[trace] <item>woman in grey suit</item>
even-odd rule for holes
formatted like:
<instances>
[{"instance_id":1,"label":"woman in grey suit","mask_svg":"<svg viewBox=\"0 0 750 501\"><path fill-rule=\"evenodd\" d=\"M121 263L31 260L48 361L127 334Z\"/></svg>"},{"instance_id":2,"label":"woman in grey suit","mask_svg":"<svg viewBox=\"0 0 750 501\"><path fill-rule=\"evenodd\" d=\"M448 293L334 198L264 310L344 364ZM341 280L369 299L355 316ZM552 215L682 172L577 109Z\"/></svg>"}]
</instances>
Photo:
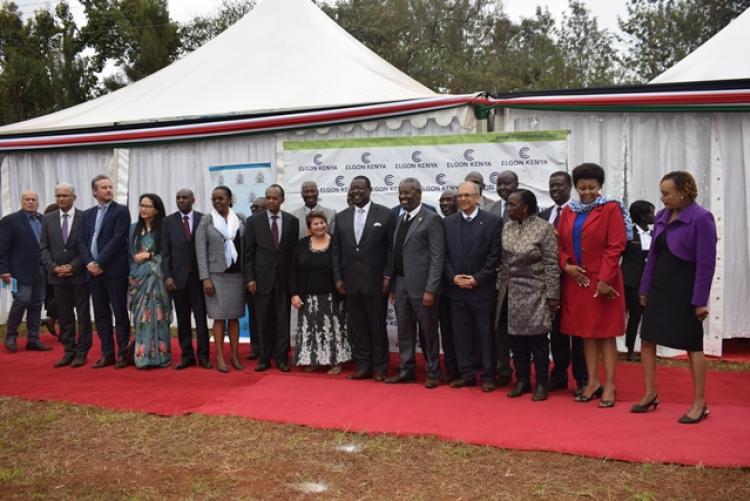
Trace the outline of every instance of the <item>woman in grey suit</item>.
<instances>
[{"instance_id":1,"label":"woman in grey suit","mask_svg":"<svg viewBox=\"0 0 750 501\"><path fill-rule=\"evenodd\" d=\"M216 357L217 369L221 372L228 372L223 353L225 322L227 323L231 350L231 364L237 370L244 369L238 357L239 331L239 318L243 316L245 308L244 279L241 271L244 222L232 209L232 192L227 186L217 186L212 192L211 198L213 209L210 214L202 218L195 234L197 266L206 299L207 316L213 319L213 334L216 345Z\"/></svg>"},{"instance_id":2,"label":"woman in grey suit","mask_svg":"<svg viewBox=\"0 0 750 501\"><path fill-rule=\"evenodd\" d=\"M535 369L536 387L532 401L546 400L548 395L549 353L548 334L552 327L552 318L559 308L559 276L557 242L554 227L546 221L534 216L537 212L537 199L531 191L523 189L512 192L507 201L507 212L509 219L502 231L502 256L497 279L498 297L498 313L506 300L508 304L507 326L516 374L517 384L506 396L514 398L530 391L530 363L533 355Z\"/></svg>"}]
</instances>

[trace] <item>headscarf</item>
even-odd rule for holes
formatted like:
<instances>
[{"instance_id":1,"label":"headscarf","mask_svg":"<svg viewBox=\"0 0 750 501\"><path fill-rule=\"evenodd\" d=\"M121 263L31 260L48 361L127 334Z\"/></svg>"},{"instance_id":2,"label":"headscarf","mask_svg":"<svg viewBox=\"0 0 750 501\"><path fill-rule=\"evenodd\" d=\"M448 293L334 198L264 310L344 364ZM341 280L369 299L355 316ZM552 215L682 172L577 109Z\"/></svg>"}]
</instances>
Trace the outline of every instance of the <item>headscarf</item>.
<instances>
[{"instance_id":1,"label":"headscarf","mask_svg":"<svg viewBox=\"0 0 750 501\"><path fill-rule=\"evenodd\" d=\"M578 213L587 212L599 206L609 203L615 203L619 206L624 222L628 242L633 239L633 225L629 213L625 208L623 204L619 199L609 198L600 194L595 200L589 203L585 204L578 200L570 200L569 207L573 212Z\"/></svg>"},{"instance_id":2,"label":"headscarf","mask_svg":"<svg viewBox=\"0 0 750 501\"><path fill-rule=\"evenodd\" d=\"M230 207L226 219L214 209L212 209L212 220L214 228L224 237L224 253L227 269L237 260L238 254L233 242L239 227L239 219L234 211Z\"/></svg>"}]
</instances>

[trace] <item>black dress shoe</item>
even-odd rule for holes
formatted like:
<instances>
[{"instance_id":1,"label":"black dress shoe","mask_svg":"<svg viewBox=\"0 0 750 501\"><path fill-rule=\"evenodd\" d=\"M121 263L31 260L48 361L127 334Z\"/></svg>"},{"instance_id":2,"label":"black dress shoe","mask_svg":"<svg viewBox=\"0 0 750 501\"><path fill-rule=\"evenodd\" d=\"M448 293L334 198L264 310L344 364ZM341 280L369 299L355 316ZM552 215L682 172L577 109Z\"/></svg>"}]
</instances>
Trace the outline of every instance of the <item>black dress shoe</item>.
<instances>
[{"instance_id":1,"label":"black dress shoe","mask_svg":"<svg viewBox=\"0 0 750 501\"><path fill-rule=\"evenodd\" d=\"M439 386L440 382L439 378L430 378L428 377L425 382L425 388L429 389L433 389Z\"/></svg>"},{"instance_id":2,"label":"black dress shoe","mask_svg":"<svg viewBox=\"0 0 750 501\"><path fill-rule=\"evenodd\" d=\"M505 387L509 385L512 381L512 375L510 374L499 374L496 379L496 386L499 387Z\"/></svg>"},{"instance_id":3,"label":"black dress shoe","mask_svg":"<svg viewBox=\"0 0 750 501\"><path fill-rule=\"evenodd\" d=\"M115 364L115 368L118 369L122 369L127 367L128 365L127 361L123 358L118 358Z\"/></svg>"},{"instance_id":4,"label":"black dress shoe","mask_svg":"<svg viewBox=\"0 0 750 501\"><path fill-rule=\"evenodd\" d=\"M458 388L471 387L476 386L476 382L474 381L469 381L462 378L458 378L451 382L449 386L452 388Z\"/></svg>"},{"instance_id":5,"label":"black dress shoe","mask_svg":"<svg viewBox=\"0 0 750 501\"><path fill-rule=\"evenodd\" d=\"M202 368L207 369L212 369L213 367L212 363L206 358L199 358L198 363Z\"/></svg>"},{"instance_id":6,"label":"black dress shoe","mask_svg":"<svg viewBox=\"0 0 750 501\"><path fill-rule=\"evenodd\" d=\"M378 371L374 373L373 378L376 382L381 382L385 381L387 375L385 371Z\"/></svg>"},{"instance_id":7,"label":"black dress shoe","mask_svg":"<svg viewBox=\"0 0 750 501\"><path fill-rule=\"evenodd\" d=\"M104 368L105 367L115 365L115 361L114 357L107 358L103 357L102 357L93 364L92 367L94 369Z\"/></svg>"},{"instance_id":8,"label":"black dress shoe","mask_svg":"<svg viewBox=\"0 0 750 501\"><path fill-rule=\"evenodd\" d=\"M518 382L514 388L507 392L507 397L512 398L516 398L530 391L530 384L522 382Z\"/></svg>"},{"instance_id":9,"label":"black dress shoe","mask_svg":"<svg viewBox=\"0 0 750 501\"><path fill-rule=\"evenodd\" d=\"M257 372L263 372L269 369L271 365L267 362L262 361L255 367L254 371Z\"/></svg>"},{"instance_id":10,"label":"black dress shoe","mask_svg":"<svg viewBox=\"0 0 750 501\"><path fill-rule=\"evenodd\" d=\"M548 399L549 392L549 388L547 386L539 384L537 385L534 393L532 396L532 401L543 401ZM567 383L566 386L567 388Z\"/></svg>"},{"instance_id":11,"label":"black dress shoe","mask_svg":"<svg viewBox=\"0 0 750 501\"><path fill-rule=\"evenodd\" d=\"M554 381L549 384L548 390L549 388L549 391L566 390L568 389L568 382L566 381Z\"/></svg>"},{"instance_id":12,"label":"black dress shoe","mask_svg":"<svg viewBox=\"0 0 750 501\"><path fill-rule=\"evenodd\" d=\"M285 362L277 362L277 367L279 371L287 373L290 372L290 369L287 363Z\"/></svg>"},{"instance_id":13,"label":"black dress shoe","mask_svg":"<svg viewBox=\"0 0 750 501\"><path fill-rule=\"evenodd\" d=\"M65 354L63 358L54 363L54 368L58 368L63 367L70 365L71 365L75 358L75 355L71 353L67 354Z\"/></svg>"},{"instance_id":14,"label":"black dress shoe","mask_svg":"<svg viewBox=\"0 0 750 501\"><path fill-rule=\"evenodd\" d=\"M252 352L245 358L248 360L255 360L259 358L258 354L253 352Z\"/></svg>"},{"instance_id":15,"label":"black dress shoe","mask_svg":"<svg viewBox=\"0 0 750 501\"><path fill-rule=\"evenodd\" d=\"M6 338L4 343L6 350L12 353L18 352L17 351L17 346L16 339L14 338Z\"/></svg>"},{"instance_id":16,"label":"black dress shoe","mask_svg":"<svg viewBox=\"0 0 750 501\"><path fill-rule=\"evenodd\" d=\"M643 405L639 403L632 406L630 410L631 413L647 413L652 406L655 412L657 408L660 402L659 403L658 395L655 395L650 401Z\"/></svg>"},{"instance_id":17,"label":"black dress shoe","mask_svg":"<svg viewBox=\"0 0 750 501\"><path fill-rule=\"evenodd\" d=\"M184 359L179 362L179 363L174 366L175 370L181 370L196 365L196 361L192 358L187 358L189 359Z\"/></svg>"},{"instance_id":18,"label":"black dress shoe","mask_svg":"<svg viewBox=\"0 0 750 501\"><path fill-rule=\"evenodd\" d=\"M493 392L496 388L496 384L493 382L486 381L488 382L483 382L481 385L481 391L487 393Z\"/></svg>"},{"instance_id":19,"label":"black dress shoe","mask_svg":"<svg viewBox=\"0 0 750 501\"><path fill-rule=\"evenodd\" d=\"M73 361L70 365L71 368L77 368L83 366L87 363L87 358L84 354L84 356L77 355Z\"/></svg>"},{"instance_id":20,"label":"black dress shoe","mask_svg":"<svg viewBox=\"0 0 750 501\"><path fill-rule=\"evenodd\" d=\"M401 372L396 375L385 379L385 384L390 384L411 383L416 382L416 378L414 374L404 373L406 372Z\"/></svg>"},{"instance_id":21,"label":"black dress shoe","mask_svg":"<svg viewBox=\"0 0 750 501\"><path fill-rule=\"evenodd\" d=\"M369 379L372 377L370 372L366 371L357 371L355 372L349 376L349 379L354 380L360 380Z\"/></svg>"},{"instance_id":22,"label":"black dress shoe","mask_svg":"<svg viewBox=\"0 0 750 501\"><path fill-rule=\"evenodd\" d=\"M26 351L39 351L41 352L50 351L53 349L49 346L44 344L39 341L29 341L26 345Z\"/></svg>"}]
</instances>

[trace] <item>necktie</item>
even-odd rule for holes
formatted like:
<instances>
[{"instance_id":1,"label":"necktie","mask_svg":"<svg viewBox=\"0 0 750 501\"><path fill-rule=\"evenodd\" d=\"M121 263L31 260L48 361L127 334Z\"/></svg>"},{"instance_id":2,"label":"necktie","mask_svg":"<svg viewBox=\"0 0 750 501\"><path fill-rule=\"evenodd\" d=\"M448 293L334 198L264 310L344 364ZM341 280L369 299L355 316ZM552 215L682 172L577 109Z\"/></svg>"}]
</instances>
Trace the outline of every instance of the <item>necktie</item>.
<instances>
[{"instance_id":1,"label":"necktie","mask_svg":"<svg viewBox=\"0 0 750 501\"><path fill-rule=\"evenodd\" d=\"M404 219L403 223L408 223L410 219L410 214L408 213L406 213Z\"/></svg>"},{"instance_id":2,"label":"necktie","mask_svg":"<svg viewBox=\"0 0 750 501\"><path fill-rule=\"evenodd\" d=\"M359 243L361 239L363 233L364 225L364 216L365 212L363 208L358 208L357 211L355 221L355 234L356 242Z\"/></svg>"},{"instance_id":3,"label":"necktie","mask_svg":"<svg viewBox=\"0 0 750 501\"><path fill-rule=\"evenodd\" d=\"M90 252L95 261L98 256L98 242L97 242L103 219L106 210L106 206L100 206L97 212L95 223L94 234L92 238L91 247Z\"/></svg>"},{"instance_id":4,"label":"necktie","mask_svg":"<svg viewBox=\"0 0 750 501\"><path fill-rule=\"evenodd\" d=\"M559 206L555 206L554 213L555 215L553 219L553 223L552 224L557 228L559 221L561 211L561 207Z\"/></svg>"},{"instance_id":5,"label":"necktie","mask_svg":"<svg viewBox=\"0 0 750 501\"><path fill-rule=\"evenodd\" d=\"M183 217L183 229L186 240L190 240L190 233L191 235L190 229L189 218L186 214Z\"/></svg>"},{"instance_id":6,"label":"necktie","mask_svg":"<svg viewBox=\"0 0 750 501\"><path fill-rule=\"evenodd\" d=\"M272 223L271 227L272 233L273 246L276 251L279 247L279 229L277 221L278 216L274 215L272 218Z\"/></svg>"},{"instance_id":7,"label":"necktie","mask_svg":"<svg viewBox=\"0 0 750 501\"><path fill-rule=\"evenodd\" d=\"M67 214L63 214L62 216L63 218L61 230L62 232L62 237L64 245L66 245L68 240L69 234L69 215Z\"/></svg>"},{"instance_id":8,"label":"necktie","mask_svg":"<svg viewBox=\"0 0 750 501\"><path fill-rule=\"evenodd\" d=\"M37 242L38 243L40 242L41 230L41 224L37 218L36 216L31 216L30 221L31 226Z\"/></svg>"}]
</instances>

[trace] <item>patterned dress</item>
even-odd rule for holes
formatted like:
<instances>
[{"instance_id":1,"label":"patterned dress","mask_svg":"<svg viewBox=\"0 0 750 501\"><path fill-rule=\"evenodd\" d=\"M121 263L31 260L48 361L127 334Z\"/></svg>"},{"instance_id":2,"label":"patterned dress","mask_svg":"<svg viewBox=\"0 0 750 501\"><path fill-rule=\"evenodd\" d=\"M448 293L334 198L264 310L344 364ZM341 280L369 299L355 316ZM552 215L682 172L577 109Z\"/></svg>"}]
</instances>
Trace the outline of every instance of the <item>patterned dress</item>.
<instances>
[{"instance_id":1,"label":"patterned dress","mask_svg":"<svg viewBox=\"0 0 750 501\"><path fill-rule=\"evenodd\" d=\"M171 315L171 305L170 298L164 286L161 268L161 256L154 254L153 259L145 261L139 264L134 263L131 268L129 290L130 310L136 330L135 355L135 363L137 368L156 367L166 367L170 365L171 359L170 349L171 345L170 333ZM141 236L136 252L154 252L155 244L153 234L149 232Z\"/></svg>"}]
</instances>

